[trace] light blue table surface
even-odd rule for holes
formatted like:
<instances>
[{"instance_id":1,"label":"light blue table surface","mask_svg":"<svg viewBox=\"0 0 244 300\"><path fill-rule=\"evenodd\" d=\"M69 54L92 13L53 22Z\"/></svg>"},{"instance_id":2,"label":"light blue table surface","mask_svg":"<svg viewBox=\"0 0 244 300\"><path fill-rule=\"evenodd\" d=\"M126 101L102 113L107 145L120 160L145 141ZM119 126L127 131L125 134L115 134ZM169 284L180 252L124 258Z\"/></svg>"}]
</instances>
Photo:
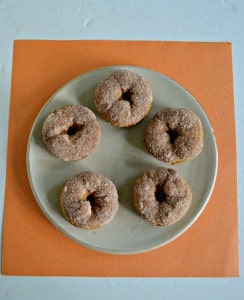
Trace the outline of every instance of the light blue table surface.
<instances>
[{"instance_id":1,"label":"light blue table surface","mask_svg":"<svg viewBox=\"0 0 244 300\"><path fill-rule=\"evenodd\" d=\"M233 51L234 84L238 153L239 228L240 256L240 278L152 278L148 279L134 278L80 278L30 277L0 276L0 299L20 300L25 299L87 299L181 299L244 299L244 284L243 276L244 265L243 244L244 230L244 205L243 200L244 184L243 180L244 172L243 165L244 157L243 152L244 146L242 130L244 126L244 1L240 0L201 0L167 0L135 1L123 0L118 1L106 0L97 1L73 0L69 1L59 0L45 0L41 1L21 0L0 0L0 219L1 233L4 201L7 140L13 42L16 39L104 39L129 40L193 41L232 41Z\"/></svg>"}]
</instances>

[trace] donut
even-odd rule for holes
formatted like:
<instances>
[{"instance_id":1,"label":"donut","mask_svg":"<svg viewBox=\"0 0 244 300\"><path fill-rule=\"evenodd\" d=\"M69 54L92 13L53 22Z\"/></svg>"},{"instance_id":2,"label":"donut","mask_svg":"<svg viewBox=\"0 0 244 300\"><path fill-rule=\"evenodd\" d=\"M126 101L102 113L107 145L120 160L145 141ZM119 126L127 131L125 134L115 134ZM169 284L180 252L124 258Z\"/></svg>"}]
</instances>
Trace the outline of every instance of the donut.
<instances>
[{"instance_id":1,"label":"donut","mask_svg":"<svg viewBox=\"0 0 244 300\"><path fill-rule=\"evenodd\" d=\"M150 112L152 105L153 99L151 87L148 81L140 75L136 73L125 70L120 70L111 74L99 83L95 91L94 100L97 110L101 113L103 118L114 126L123 127L130 127L142 121Z\"/></svg>"},{"instance_id":2,"label":"donut","mask_svg":"<svg viewBox=\"0 0 244 300\"><path fill-rule=\"evenodd\" d=\"M133 188L133 203L136 210L141 217L152 224L158 226L165 226L173 224L180 220L185 214L189 208L191 203L192 195L190 187L179 173L172 169L163 167L149 170L145 172L142 176L138 177L135 182Z\"/></svg>"},{"instance_id":3,"label":"donut","mask_svg":"<svg viewBox=\"0 0 244 300\"><path fill-rule=\"evenodd\" d=\"M73 225L80 228L87 229L97 228L109 223L117 213L118 209L118 196L116 187L111 180L100 174L93 172L85 171L70 178L63 187L60 198L60 202L61 210L65 218Z\"/></svg>"},{"instance_id":4,"label":"donut","mask_svg":"<svg viewBox=\"0 0 244 300\"><path fill-rule=\"evenodd\" d=\"M92 111L85 107L77 105L69 105L55 110L55 111L48 115L44 122L42 130L43 139L49 152L60 159L67 161L74 161L82 159L88 156L96 147L100 138L100 128L94 113Z\"/></svg>"},{"instance_id":5,"label":"donut","mask_svg":"<svg viewBox=\"0 0 244 300\"><path fill-rule=\"evenodd\" d=\"M174 164L181 162L190 160L196 157L201 151L203 147L203 131L200 119L191 111L181 108L166 108L156 113L150 121L147 127L144 140L147 148L150 153L158 159L164 162Z\"/></svg>"}]
</instances>

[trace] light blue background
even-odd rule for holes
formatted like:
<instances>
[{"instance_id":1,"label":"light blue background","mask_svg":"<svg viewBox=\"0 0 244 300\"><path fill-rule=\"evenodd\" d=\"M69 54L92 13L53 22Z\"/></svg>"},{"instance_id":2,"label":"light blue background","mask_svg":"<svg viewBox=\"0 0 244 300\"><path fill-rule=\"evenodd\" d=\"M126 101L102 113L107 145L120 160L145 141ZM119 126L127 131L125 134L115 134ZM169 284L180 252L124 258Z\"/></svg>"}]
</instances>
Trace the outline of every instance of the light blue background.
<instances>
[{"instance_id":1,"label":"light blue background","mask_svg":"<svg viewBox=\"0 0 244 300\"><path fill-rule=\"evenodd\" d=\"M244 223L243 218L244 208L243 197L244 187L243 178L244 174L243 165L244 155L240 149L244 149L244 143L241 139L241 129L244 123L244 1L218 0L167 0L135 1L123 0L79 1L49 0L38 1L24 0L0 0L0 224L2 225L4 199L8 118L10 93L13 39L93 39L185 41L231 41L233 46L234 85L238 150L239 227L240 255L240 271L242 275L244 269L243 254ZM121 278L84 278L24 277L0 276L0 300L5 299L58 299L103 299L197 299L244 299L244 281L242 276L238 278L201 279L183 278L135 279Z\"/></svg>"}]
</instances>

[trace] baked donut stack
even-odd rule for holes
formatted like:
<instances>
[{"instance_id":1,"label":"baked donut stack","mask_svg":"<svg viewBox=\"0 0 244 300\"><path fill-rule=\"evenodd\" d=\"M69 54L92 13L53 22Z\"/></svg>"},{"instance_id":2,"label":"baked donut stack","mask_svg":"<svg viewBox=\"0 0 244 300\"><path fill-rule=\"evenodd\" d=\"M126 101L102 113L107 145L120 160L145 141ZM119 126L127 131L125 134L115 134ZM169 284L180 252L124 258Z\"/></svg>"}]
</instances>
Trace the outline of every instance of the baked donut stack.
<instances>
[{"instance_id":1,"label":"baked donut stack","mask_svg":"<svg viewBox=\"0 0 244 300\"><path fill-rule=\"evenodd\" d=\"M186 213L190 206L192 197L191 189L183 177L172 168L161 167L149 170L136 179L133 187L132 198L135 209L140 216L150 223L157 226L165 226L173 224L181 219ZM113 182L102 174L84 171L69 179L64 186L60 198L61 210L65 218L74 226L85 229L96 228L109 223L117 213L119 206L117 189ZM172 165L193 159L200 153L203 147L203 131L200 119L191 111L181 108L165 108L155 114L148 124L145 134L144 142L148 151L159 160ZM94 96L94 101L97 109L105 120L114 126L128 128L134 126L146 118L152 108L153 100L152 89L149 82L142 76L136 73L125 70L120 70L111 74L98 83ZM74 161L82 159L92 154L99 142L101 134L100 128L95 113L83 106L75 105L68 105L54 111L46 117L42 130L43 140L49 152L56 157L65 161Z\"/></svg>"}]
</instances>

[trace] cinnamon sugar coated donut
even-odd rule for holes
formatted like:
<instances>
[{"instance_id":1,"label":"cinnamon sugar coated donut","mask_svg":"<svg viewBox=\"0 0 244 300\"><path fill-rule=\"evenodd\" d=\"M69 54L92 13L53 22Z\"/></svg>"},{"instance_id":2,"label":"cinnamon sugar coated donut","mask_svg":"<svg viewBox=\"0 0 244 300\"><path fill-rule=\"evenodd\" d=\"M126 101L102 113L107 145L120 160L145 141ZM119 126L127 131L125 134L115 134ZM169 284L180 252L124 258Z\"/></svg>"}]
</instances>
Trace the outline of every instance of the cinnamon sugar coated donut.
<instances>
[{"instance_id":1,"label":"cinnamon sugar coated donut","mask_svg":"<svg viewBox=\"0 0 244 300\"><path fill-rule=\"evenodd\" d=\"M50 153L59 158L65 161L73 161L82 159L89 155L94 150L98 143L100 138L100 128L94 113L86 107L75 105L70 105L58 109L48 115L44 122L42 132L44 141Z\"/></svg>"},{"instance_id":2,"label":"cinnamon sugar coated donut","mask_svg":"<svg viewBox=\"0 0 244 300\"><path fill-rule=\"evenodd\" d=\"M143 217L147 221L158 226L164 226L173 224L182 218L190 207L192 196L191 190L189 186L180 174L178 174L175 170L167 168L158 168L156 169L149 170L137 179L133 187L133 200L134 206L139 215Z\"/></svg>"},{"instance_id":3,"label":"cinnamon sugar coated donut","mask_svg":"<svg viewBox=\"0 0 244 300\"><path fill-rule=\"evenodd\" d=\"M80 228L88 229L100 227L110 222L116 214L118 210L118 196L116 187L111 180L100 174L92 172L85 171L69 179L62 190L60 200L61 209L65 218L73 225Z\"/></svg>"},{"instance_id":4,"label":"cinnamon sugar coated donut","mask_svg":"<svg viewBox=\"0 0 244 300\"><path fill-rule=\"evenodd\" d=\"M121 127L129 127L137 124L145 118L151 110L153 99L151 87L148 81L140 75L136 73L125 70L120 70L111 74L99 83L95 92L94 99L97 110L102 114L102 117L113 125Z\"/></svg>"},{"instance_id":5,"label":"cinnamon sugar coated donut","mask_svg":"<svg viewBox=\"0 0 244 300\"><path fill-rule=\"evenodd\" d=\"M203 131L200 119L192 112L186 109L166 108L155 114L148 124L145 136L145 144L150 153L154 155L158 159L164 162L175 164L181 162L193 159L200 153L203 147Z\"/></svg>"}]
</instances>

